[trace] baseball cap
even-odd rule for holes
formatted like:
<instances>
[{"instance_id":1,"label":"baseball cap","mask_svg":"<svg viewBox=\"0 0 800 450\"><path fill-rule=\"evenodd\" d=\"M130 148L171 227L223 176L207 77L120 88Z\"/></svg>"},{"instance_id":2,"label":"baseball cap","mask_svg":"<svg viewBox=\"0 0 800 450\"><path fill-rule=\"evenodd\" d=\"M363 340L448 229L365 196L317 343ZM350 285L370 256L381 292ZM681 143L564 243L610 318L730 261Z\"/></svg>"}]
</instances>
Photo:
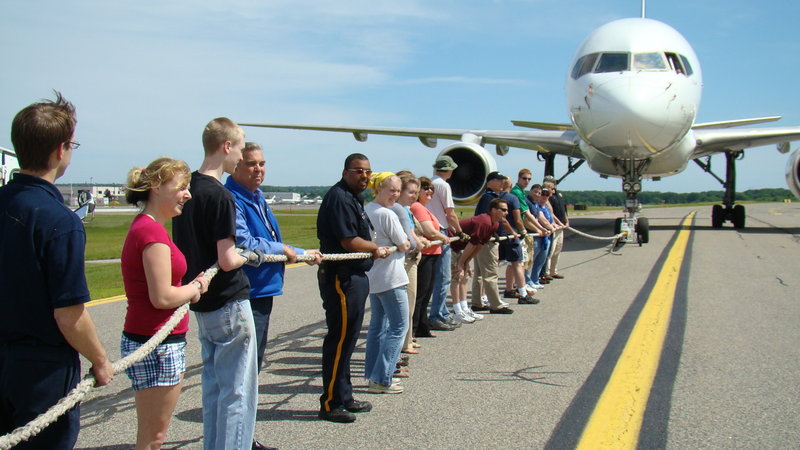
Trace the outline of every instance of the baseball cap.
<instances>
[{"instance_id":1,"label":"baseball cap","mask_svg":"<svg viewBox=\"0 0 800 450\"><path fill-rule=\"evenodd\" d=\"M504 180L506 177L499 172L497 171L493 171L488 174L486 178L486 182L488 182L494 180Z\"/></svg>"},{"instance_id":2,"label":"baseball cap","mask_svg":"<svg viewBox=\"0 0 800 450\"><path fill-rule=\"evenodd\" d=\"M442 171L455 170L458 166L450 156L446 155L443 155L438 157L433 165L434 170Z\"/></svg>"}]
</instances>

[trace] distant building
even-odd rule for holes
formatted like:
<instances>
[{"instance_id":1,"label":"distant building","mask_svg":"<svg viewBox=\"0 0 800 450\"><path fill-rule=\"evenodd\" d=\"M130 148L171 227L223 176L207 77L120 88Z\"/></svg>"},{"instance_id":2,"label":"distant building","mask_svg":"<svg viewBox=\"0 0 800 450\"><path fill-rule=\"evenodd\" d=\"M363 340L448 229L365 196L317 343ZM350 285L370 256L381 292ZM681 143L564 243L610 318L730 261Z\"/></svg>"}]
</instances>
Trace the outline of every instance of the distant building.
<instances>
[{"instance_id":1,"label":"distant building","mask_svg":"<svg viewBox=\"0 0 800 450\"><path fill-rule=\"evenodd\" d=\"M298 204L302 202L302 198L301 194L292 192L263 192L264 199L274 199L274 203L279 204Z\"/></svg>"},{"instance_id":2,"label":"distant building","mask_svg":"<svg viewBox=\"0 0 800 450\"><path fill-rule=\"evenodd\" d=\"M104 206L112 204L112 202L117 202L121 204L125 204L124 194L124 186L120 184L100 184L78 183L71 183L67 184L56 184L56 186L62 194L67 205L74 206L79 206L79 198L85 199L90 193L96 204Z\"/></svg>"},{"instance_id":3,"label":"distant building","mask_svg":"<svg viewBox=\"0 0 800 450\"><path fill-rule=\"evenodd\" d=\"M18 160L16 154L11 150L0 147L0 186L6 185L12 178L14 174L20 171Z\"/></svg>"}]
</instances>

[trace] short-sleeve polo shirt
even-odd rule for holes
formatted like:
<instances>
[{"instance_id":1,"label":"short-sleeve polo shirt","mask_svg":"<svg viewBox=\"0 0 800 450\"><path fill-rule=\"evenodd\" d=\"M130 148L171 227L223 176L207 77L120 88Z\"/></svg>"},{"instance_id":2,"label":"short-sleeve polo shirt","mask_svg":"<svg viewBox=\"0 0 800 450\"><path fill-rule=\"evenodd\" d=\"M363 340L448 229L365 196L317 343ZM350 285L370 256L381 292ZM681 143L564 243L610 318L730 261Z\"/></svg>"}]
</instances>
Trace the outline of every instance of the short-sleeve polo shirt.
<instances>
[{"instance_id":1,"label":"short-sleeve polo shirt","mask_svg":"<svg viewBox=\"0 0 800 450\"><path fill-rule=\"evenodd\" d=\"M18 173L10 183L0 189L0 268L0 342L33 342L57 346L68 345L54 319L54 309L82 304L91 300L84 273L85 233L83 225L77 215L64 205L63 196L53 184L38 177Z\"/></svg>"},{"instance_id":2,"label":"short-sleeve polo shirt","mask_svg":"<svg viewBox=\"0 0 800 450\"><path fill-rule=\"evenodd\" d=\"M320 250L323 254L332 253L350 253L341 246L340 240L347 238L359 237L366 240L372 241L372 227L363 206L363 200L351 191L344 180L340 181L330 188L324 198L317 215L317 233L320 244ZM372 259L342 261L340 264L349 266L353 269L368 271L372 266Z\"/></svg>"}]
</instances>

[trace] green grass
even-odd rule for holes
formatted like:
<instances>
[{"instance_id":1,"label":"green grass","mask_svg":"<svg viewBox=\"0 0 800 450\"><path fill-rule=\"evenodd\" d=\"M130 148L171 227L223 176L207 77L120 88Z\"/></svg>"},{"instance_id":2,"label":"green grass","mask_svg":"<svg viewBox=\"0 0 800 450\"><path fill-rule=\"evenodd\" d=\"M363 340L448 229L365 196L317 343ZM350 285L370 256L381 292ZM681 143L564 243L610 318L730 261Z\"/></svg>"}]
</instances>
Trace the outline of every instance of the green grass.
<instances>
[{"instance_id":1,"label":"green grass","mask_svg":"<svg viewBox=\"0 0 800 450\"><path fill-rule=\"evenodd\" d=\"M86 264L85 269L87 282L90 292L91 298L94 300L124 294L124 289L121 277L119 263L106 263L104 264Z\"/></svg>"}]
</instances>

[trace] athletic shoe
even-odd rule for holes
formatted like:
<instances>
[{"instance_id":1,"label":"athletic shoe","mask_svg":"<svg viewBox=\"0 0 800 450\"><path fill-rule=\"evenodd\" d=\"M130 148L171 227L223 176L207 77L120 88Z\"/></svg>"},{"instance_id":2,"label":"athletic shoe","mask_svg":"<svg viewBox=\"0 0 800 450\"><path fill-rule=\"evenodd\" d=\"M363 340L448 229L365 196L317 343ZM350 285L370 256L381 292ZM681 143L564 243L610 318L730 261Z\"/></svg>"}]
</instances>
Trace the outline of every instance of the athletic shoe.
<instances>
[{"instance_id":1,"label":"athletic shoe","mask_svg":"<svg viewBox=\"0 0 800 450\"><path fill-rule=\"evenodd\" d=\"M465 312L470 317L477 320L481 320L485 317L484 316L483 314L476 313L470 308L472 307L468 307Z\"/></svg>"},{"instance_id":2,"label":"athletic shoe","mask_svg":"<svg viewBox=\"0 0 800 450\"><path fill-rule=\"evenodd\" d=\"M538 292L537 289L529 285L526 285L526 291L528 295L534 295Z\"/></svg>"},{"instance_id":3,"label":"athletic shoe","mask_svg":"<svg viewBox=\"0 0 800 450\"><path fill-rule=\"evenodd\" d=\"M484 306L471 306L471 309L474 311L489 311L489 309L490 309L488 305Z\"/></svg>"},{"instance_id":4,"label":"athletic shoe","mask_svg":"<svg viewBox=\"0 0 800 450\"><path fill-rule=\"evenodd\" d=\"M501 308L489 310L491 314L513 314L514 311L509 308L505 307Z\"/></svg>"},{"instance_id":5,"label":"athletic shoe","mask_svg":"<svg viewBox=\"0 0 800 450\"><path fill-rule=\"evenodd\" d=\"M510 305L511 304L502 300L500 300L500 304L502 308L508 308Z\"/></svg>"},{"instance_id":6,"label":"athletic shoe","mask_svg":"<svg viewBox=\"0 0 800 450\"><path fill-rule=\"evenodd\" d=\"M456 320L462 323L471 323L475 322L475 319L468 315L462 311L463 312L456 313L455 316L455 320Z\"/></svg>"},{"instance_id":7,"label":"athletic shoe","mask_svg":"<svg viewBox=\"0 0 800 450\"><path fill-rule=\"evenodd\" d=\"M511 290L507 290L503 292L503 297L506 298L519 298L519 293L516 291Z\"/></svg>"},{"instance_id":8,"label":"athletic shoe","mask_svg":"<svg viewBox=\"0 0 800 450\"><path fill-rule=\"evenodd\" d=\"M528 286L532 287L532 288L537 290L544 289L544 287L542 284L536 283L532 283L534 284L529 284Z\"/></svg>"},{"instance_id":9,"label":"athletic shoe","mask_svg":"<svg viewBox=\"0 0 800 450\"><path fill-rule=\"evenodd\" d=\"M483 306L488 308L490 305L489 301L488 300L488 296L484 295L481 296L481 301Z\"/></svg>"},{"instance_id":10,"label":"athletic shoe","mask_svg":"<svg viewBox=\"0 0 800 450\"><path fill-rule=\"evenodd\" d=\"M564 276L560 274L556 273L550 276L554 279L564 279Z\"/></svg>"},{"instance_id":11,"label":"athletic shoe","mask_svg":"<svg viewBox=\"0 0 800 450\"><path fill-rule=\"evenodd\" d=\"M524 297L521 297L518 301L519 304L538 304L539 300L534 298L532 295L528 295Z\"/></svg>"},{"instance_id":12,"label":"athletic shoe","mask_svg":"<svg viewBox=\"0 0 800 450\"><path fill-rule=\"evenodd\" d=\"M384 385L370 381L366 392L374 394L398 394L402 393L404 389L400 384L394 383L390 385Z\"/></svg>"}]
</instances>

